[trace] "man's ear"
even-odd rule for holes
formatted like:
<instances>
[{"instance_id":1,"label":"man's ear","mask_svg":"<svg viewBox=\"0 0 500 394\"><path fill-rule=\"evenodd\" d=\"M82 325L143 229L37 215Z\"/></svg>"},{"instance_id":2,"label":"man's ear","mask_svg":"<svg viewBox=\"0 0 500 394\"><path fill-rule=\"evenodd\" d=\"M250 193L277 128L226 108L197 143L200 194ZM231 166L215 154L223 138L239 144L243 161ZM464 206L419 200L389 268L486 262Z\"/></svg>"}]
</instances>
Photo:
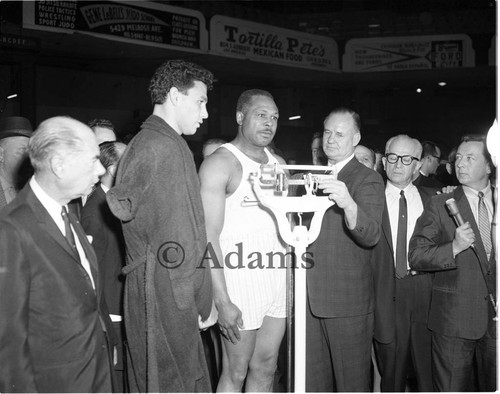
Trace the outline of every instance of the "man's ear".
<instances>
[{"instance_id":1,"label":"man's ear","mask_svg":"<svg viewBox=\"0 0 500 394\"><path fill-rule=\"evenodd\" d=\"M417 161L417 163L413 172L413 174L414 174L418 173L423 164L422 161Z\"/></svg>"},{"instance_id":2,"label":"man's ear","mask_svg":"<svg viewBox=\"0 0 500 394\"><path fill-rule=\"evenodd\" d=\"M386 170L387 160L385 156L384 156L381 158L382 162L384 171L387 172Z\"/></svg>"},{"instance_id":3,"label":"man's ear","mask_svg":"<svg viewBox=\"0 0 500 394\"><path fill-rule=\"evenodd\" d=\"M60 155L57 154L53 155L49 161L49 164L51 172L58 178L62 178L64 174L65 167L65 163L63 157Z\"/></svg>"},{"instance_id":4,"label":"man's ear","mask_svg":"<svg viewBox=\"0 0 500 394\"><path fill-rule=\"evenodd\" d=\"M117 170L117 166L118 165L114 164L108 167L106 171L114 178Z\"/></svg>"},{"instance_id":5,"label":"man's ear","mask_svg":"<svg viewBox=\"0 0 500 394\"><path fill-rule=\"evenodd\" d=\"M243 122L244 116L243 112L239 111L237 111L236 114L236 120L237 124L241 126Z\"/></svg>"},{"instance_id":6,"label":"man's ear","mask_svg":"<svg viewBox=\"0 0 500 394\"><path fill-rule=\"evenodd\" d=\"M179 94L180 94L179 90L175 87L171 87L167 95L167 100L171 100L170 101L173 105L177 105L179 98Z\"/></svg>"},{"instance_id":7,"label":"man's ear","mask_svg":"<svg viewBox=\"0 0 500 394\"><path fill-rule=\"evenodd\" d=\"M0 148L0 163L4 162L4 149L1 145Z\"/></svg>"},{"instance_id":8,"label":"man's ear","mask_svg":"<svg viewBox=\"0 0 500 394\"><path fill-rule=\"evenodd\" d=\"M353 146L357 146L359 143L361 139L361 136L359 132L356 132L353 137Z\"/></svg>"}]
</instances>

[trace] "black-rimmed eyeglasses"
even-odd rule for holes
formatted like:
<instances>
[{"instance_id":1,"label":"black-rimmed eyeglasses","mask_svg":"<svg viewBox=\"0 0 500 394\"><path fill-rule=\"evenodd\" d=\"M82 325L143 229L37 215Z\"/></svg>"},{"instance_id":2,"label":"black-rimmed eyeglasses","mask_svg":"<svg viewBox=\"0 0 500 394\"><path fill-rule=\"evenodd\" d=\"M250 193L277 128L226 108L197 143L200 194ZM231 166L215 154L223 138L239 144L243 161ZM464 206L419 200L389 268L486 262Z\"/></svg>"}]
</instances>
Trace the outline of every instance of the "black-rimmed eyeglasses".
<instances>
[{"instance_id":1,"label":"black-rimmed eyeglasses","mask_svg":"<svg viewBox=\"0 0 500 394\"><path fill-rule=\"evenodd\" d=\"M405 155L403 156L397 155L393 153L386 153L385 156L387 160L390 164L395 164L400 158L402 163L402 164L407 166L411 164L413 160L418 161L419 159L410 155Z\"/></svg>"}]
</instances>

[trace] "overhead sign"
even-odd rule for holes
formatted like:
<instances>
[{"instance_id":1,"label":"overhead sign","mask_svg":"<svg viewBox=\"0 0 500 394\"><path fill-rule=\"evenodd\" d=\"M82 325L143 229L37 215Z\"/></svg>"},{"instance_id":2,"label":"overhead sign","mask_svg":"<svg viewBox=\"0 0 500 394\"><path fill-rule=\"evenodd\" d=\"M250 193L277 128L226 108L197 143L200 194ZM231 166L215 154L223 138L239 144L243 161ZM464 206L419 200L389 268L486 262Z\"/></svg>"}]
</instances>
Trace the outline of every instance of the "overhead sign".
<instances>
[{"instance_id":1,"label":"overhead sign","mask_svg":"<svg viewBox=\"0 0 500 394\"><path fill-rule=\"evenodd\" d=\"M23 27L34 29L68 33L72 33L76 31L97 35L104 38L150 45L175 47L175 49L200 50L206 51L208 47L208 38L203 15L196 11L151 2L129 1L57 1L38 0L23 2Z\"/></svg>"},{"instance_id":2,"label":"overhead sign","mask_svg":"<svg viewBox=\"0 0 500 394\"><path fill-rule=\"evenodd\" d=\"M211 17L210 26L210 53L240 59L247 59L260 62L327 71L339 71L337 44L333 39L326 37L309 34L277 27L219 15Z\"/></svg>"},{"instance_id":3,"label":"overhead sign","mask_svg":"<svg viewBox=\"0 0 500 394\"><path fill-rule=\"evenodd\" d=\"M343 57L343 71L349 72L405 71L450 68L474 67L475 61L475 55L470 37L464 34L454 35L418 36L357 39L349 40L346 45L345 53Z\"/></svg>"}]
</instances>

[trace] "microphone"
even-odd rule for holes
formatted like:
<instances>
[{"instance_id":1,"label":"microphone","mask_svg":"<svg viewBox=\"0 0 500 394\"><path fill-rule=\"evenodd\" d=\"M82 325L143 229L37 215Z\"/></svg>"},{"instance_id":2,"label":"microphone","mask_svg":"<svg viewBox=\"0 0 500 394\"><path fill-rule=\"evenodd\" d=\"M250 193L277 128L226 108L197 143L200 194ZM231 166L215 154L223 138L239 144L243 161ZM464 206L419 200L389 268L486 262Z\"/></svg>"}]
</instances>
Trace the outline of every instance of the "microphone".
<instances>
[{"instance_id":1,"label":"microphone","mask_svg":"<svg viewBox=\"0 0 500 394\"><path fill-rule=\"evenodd\" d=\"M462 225L465 223L458 209L458 207L454 198L449 198L445 203L448 209L450 214L453 218L457 227ZM474 243L470 246L474 249L475 246Z\"/></svg>"},{"instance_id":2,"label":"microphone","mask_svg":"<svg viewBox=\"0 0 500 394\"><path fill-rule=\"evenodd\" d=\"M462 225L465 223L458 209L456 202L454 198L449 198L445 203L447 207L457 226L457 227Z\"/></svg>"},{"instance_id":3,"label":"microphone","mask_svg":"<svg viewBox=\"0 0 500 394\"><path fill-rule=\"evenodd\" d=\"M486 287L488 291L488 295L484 298L489 300L491 303L494 313L495 311L495 316L492 318L494 322L498 321L497 312L497 305L494 297L486 279L484 269L481 263L482 259L476 249L474 243L472 243L471 248L477 257L481 272L485 281ZM454 198L449 198L445 203L448 209L450 214L453 218L457 227L463 225L464 221L458 209L456 202ZM487 265L487 261L485 264Z\"/></svg>"}]
</instances>

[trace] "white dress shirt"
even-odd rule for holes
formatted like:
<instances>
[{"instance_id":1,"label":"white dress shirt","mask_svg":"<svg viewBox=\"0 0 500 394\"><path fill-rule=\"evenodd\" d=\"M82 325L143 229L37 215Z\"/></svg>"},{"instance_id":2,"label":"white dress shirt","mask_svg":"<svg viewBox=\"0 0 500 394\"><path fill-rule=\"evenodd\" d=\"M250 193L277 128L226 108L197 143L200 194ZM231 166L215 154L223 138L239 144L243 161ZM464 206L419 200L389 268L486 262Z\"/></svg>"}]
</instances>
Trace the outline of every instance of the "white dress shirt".
<instances>
[{"instance_id":1,"label":"white dress shirt","mask_svg":"<svg viewBox=\"0 0 500 394\"><path fill-rule=\"evenodd\" d=\"M411 183L403 189L407 203L407 252L409 249L409 241L413 233L417 219L420 217L423 211L423 205L422 200L417 188L414 184ZM399 209L400 191L402 190L395 186L389 181L387 181L385 192L390 222L393 248L394 258L394 265L396 260L396 249L397 235L399 216ZM407 260L407 268L410 269L409 265Z\"/></svg>"},{"instance_id":2,"label":"white dress shirt","mask_svg":"<svg viewBox=\"0 0 500 394\"><path fill-rule=\"evenodd\" d=\"M33 175L29 183L35 195L47 211L63 235L65 237L65 228L64 221L61 216L62 206L45 192L37 182ZM90 269L90 265L79 239L72 225L71 227L75 241L76 246L80 259L81 264L88 274L95 291L95 283ZM67 205L65 209L68 209Z\"/></svg>"},{"instance_id":3,"label":"white dress shirt","mask_svg":"<svg viewBox=\"0 0 500 394\"><path fill-rule=\"evenodd\" d=\"M479 200L478 191L467 186L462 185L465 195L468 201L477 225L479 226L478 209ZM484 199L487 210L488 217L491 229L491 225L493 217L493 199L491 185L489 181L488 184L482 191L484 195ZM476 237L481 235L480 234L476 234ZM490 258L490 254L486 257Z\"/></svg>"},{"instance_id":4,"label":"white dress shirt","mask_svg":"<svg viewBox=\"0 0 500 394\"><path fill-rule=\"evenodd\" d=\"M354 156L354 153L347 158L337 163L333 164L329 162L328 161L328 166L336 168L335 169L337 175L345 166Z\"/></svg>"}]
</instances>

